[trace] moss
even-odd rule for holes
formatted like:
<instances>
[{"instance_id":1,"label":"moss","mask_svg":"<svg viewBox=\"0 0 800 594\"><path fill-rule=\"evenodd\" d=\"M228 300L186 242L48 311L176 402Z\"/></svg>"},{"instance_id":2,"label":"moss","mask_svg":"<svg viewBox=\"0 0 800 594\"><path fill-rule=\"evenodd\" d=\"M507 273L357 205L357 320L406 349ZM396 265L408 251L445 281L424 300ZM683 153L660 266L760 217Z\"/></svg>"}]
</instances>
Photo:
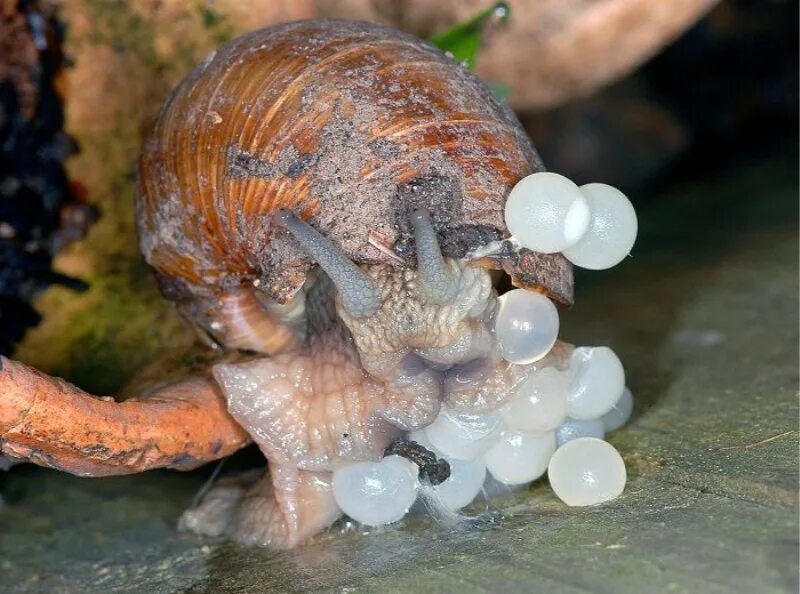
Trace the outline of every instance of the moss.
<instances>
[{"instance_id":1,"label":"moss","mask_svg":"<svg viewBox=\"0 0 800 594\"><path fill-rule=\"evenodd\" d=\"M115 0L87 0L65 6L65 17L71 23L67 43L76 65L69 79L93 86L90 93L82 87L67 96L68 127L83 149L68 165L70 175L90 189L90 200L101 210L101 218L84 241L74 245L56 260L55 267L90 282L90 290L79 295L57 287L44 293L35 304L45 321L29 333L16 352L14 357L71 381L88 390L103 393L116 391L136 374L137 370L159 361L183 362L191 358L195 336L160 296L138 251L133 212L134 168L143 137L166 93L212 48L234 31L221 14L198 2L172 2L161 9Z\"/></svg>"}]
</instances>

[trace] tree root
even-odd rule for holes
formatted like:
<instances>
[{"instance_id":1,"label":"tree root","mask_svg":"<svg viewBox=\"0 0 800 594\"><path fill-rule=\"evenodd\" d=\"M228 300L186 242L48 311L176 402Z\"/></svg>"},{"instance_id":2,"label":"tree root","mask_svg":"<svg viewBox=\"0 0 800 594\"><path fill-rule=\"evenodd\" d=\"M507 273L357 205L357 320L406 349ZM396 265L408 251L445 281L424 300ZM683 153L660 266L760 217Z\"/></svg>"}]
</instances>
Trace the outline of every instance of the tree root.
<instances>
[{"instance_id":1,"label":"tree root","mask_svg":"<svg viewBox=\"0 0 800 594\"><path fill-rule=\"evenodd\" d=\"M250 442L247 434L228 413L223 396L212 379L195 378L163 387L143 398L116 402L110 397L97 398L58 378L51 377L21 363L0 356L0 454L79 475L93 477L130 474L157 468L188 470L231 454Z\"/></svg>"}]
</instances>

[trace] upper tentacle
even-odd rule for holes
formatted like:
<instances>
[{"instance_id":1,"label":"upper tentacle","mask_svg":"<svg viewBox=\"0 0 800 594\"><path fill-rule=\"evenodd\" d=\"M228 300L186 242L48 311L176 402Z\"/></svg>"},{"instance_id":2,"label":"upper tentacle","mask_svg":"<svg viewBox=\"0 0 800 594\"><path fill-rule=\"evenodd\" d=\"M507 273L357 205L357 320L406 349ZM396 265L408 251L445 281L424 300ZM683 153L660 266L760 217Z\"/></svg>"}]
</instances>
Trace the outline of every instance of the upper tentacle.
<instances>
[{"instance_id":1,"label":"upper tentacle","mask_svg":"<svg viewBox=\"0 0 800 594\"><path fill-rule=\"evenodd\" d=\"M277 215L278 221L289 229L293 236L328 275L335 285L344 306L353 317L361 318L372 315L380 306L379 294L376 287L364 273L342 252L335 247L331 241L289 210L283 209Z\"/></svg>"},{"instance_id":2,"label":"upper tentacle","mask_svg":"<svg viewBox=\"0 0 800 594\"><path fill-rule=\"evenodd\" d=\"M435 230L431 221L430 214L424 210L417 210L412 214L411 219L415 238L417 257L417 269L420 280L420 288L428 302L440 305L451 304L458 294L458 284L457 279L443 257L439 245Z\"/></svg>"}]
</instances>

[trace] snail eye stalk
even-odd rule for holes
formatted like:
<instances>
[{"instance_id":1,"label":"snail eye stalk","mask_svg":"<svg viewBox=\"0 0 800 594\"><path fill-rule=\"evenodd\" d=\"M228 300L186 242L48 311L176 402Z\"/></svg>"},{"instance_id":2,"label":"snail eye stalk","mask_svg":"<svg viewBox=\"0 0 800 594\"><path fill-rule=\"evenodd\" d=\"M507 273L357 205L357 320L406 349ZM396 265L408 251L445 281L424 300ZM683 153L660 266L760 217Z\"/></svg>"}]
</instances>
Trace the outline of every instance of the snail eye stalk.
<instances>
[{"instance_id":1,"label":"snail eye stalk","mask_svg":"<svg viewBox=\"0 0 800 594\"><path fill-rule=\"evenodd\" d=\"M381 305L379 291L366 274L327 238L288 209L281 209L276 216L277 222L287 228L302 247L319 265L332 280L348 313L357 318L368 317L375 313Z\"/></svg>"},{"instance_id":2,"label":"snail eye stalk","mask_svg":"<svg viewBox=\"0 0 800 594\"><path fill-rule=\"evenodd\" d=\"M458 291L457 282L442 255L436 233L434 229L428 212L420 209L413 212L411 216L411 221L414 231L417 256L417 267L423 294L428 302L440 305L452 304L455 299Z\"/></svg>"}]
</instances>

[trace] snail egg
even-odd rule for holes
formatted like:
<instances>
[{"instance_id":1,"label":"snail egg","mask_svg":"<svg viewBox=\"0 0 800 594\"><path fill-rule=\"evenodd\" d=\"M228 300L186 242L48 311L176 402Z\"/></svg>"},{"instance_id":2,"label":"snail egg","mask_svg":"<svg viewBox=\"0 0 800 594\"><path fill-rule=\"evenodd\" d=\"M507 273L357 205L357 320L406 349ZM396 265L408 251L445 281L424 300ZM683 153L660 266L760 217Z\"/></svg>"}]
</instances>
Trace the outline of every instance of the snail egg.
<instances>
[{"instance_id":1,"label":"snail egg","mask_svg":"<svg viewBox=\"0 0 800 594\"><path fill-rule=\"evenodd\" d=\"M514 430L534 432L545 432L554 430L563 423L566 417L568 385L568 379L566 374L554 368L549 367L534 372L519 386L513 399L499 410L505 424Z\"/></svg>"},{"instance_id":2,"label":"snail egg","mask_svg":"<svg viewBox=\"0 0 800 594\"><path fill-rule=\"evenodd\" d=\"M496 444L485 455L487 469L495 479L502 483L512 485L530 482L543 475L556 448L555 436L553 432L543 433L534 433L505 430Z\"/></svg>"},{"instance_id":3,"label":"snail egg","mask_svg":"<svg viewBox=\"0 0 800 594\"><path fill-rule=\"evenodd\" d=\"M512 485L505 484L500 482L491 476L491 474L488 474L481 491L481 499L486 500L491 500L492 498L503 497L525 490L529 485L531 483L523 483Z\"/></svg>"},{"instance_id":4,"label":"snail egg","mask_svg":"<svg viewBox=\"0 0 800 594\"><path fill-rule=\"evenodd\" d=\"M620 428L627 422L631 415L633 410L633 399L631 391L626 387L618 401L614 405L611 410L604 415L601 419L606 432L614 431Z\"/></svg>"},{"instance_id":5,"label":"snail egg","mask_svg":"<svg viewBox=\"0 0 800 594\"><path fill-rule=\"evenodd\" d=\"M434 448L449 458L464 460L473 460L488 450L497 440L502 430L502 425L498 414L474 415L459 413L443 406L434 422L425 428L425 434Z\"/></svg>"},{"instance_id":6,"label":"snail egg","mask_svg":"<svg viewBox=\"0 0 800 594\"><path fill-rule=\"evenodd\" d=\"M438 485L421 484L421 487L426 494L435 499L437 503L450 510L458 510L470 504L478 495L481 491L486 477L486 464L480 457L473 460L461 460L445 456L432 445L422 430L410 433L409 438L432 451L438 456L447 460L450 466L450 475L445 481Z\"/></svg>"},{"instance_id":7,"label":"snail egg","mask_svg":"<svg viewBox=\"0 0 800 594\"><path fill-rule=\"evenodd\" d=\"M545 253L560 252L578 242L589 230L591 215L590 207L586 197L572 181L558 174L546 172L540 172L529 175L516 184L509 194L505 207L505 219L507 227L516 240L524 247L536 252Z\"/></svg>"},{"instance_id":8,"label":"snail egg","mask_svg":"<svg viewBox=\"0 0 800 594\"><path fill-rule=\"evenodd\" d=\"M495 319L495 334L502 355L507 361L517 364L527 364L535 362L545 356L555 344L559 329L559 317L555 305L542 294L521 289L512 289L498 298L499 305Z\"/></svg>"},{"instance_id":9,"label":"snail egg","mask_svg":"<svg viewBox=\"0 0 800 594\"><path fill-rule=\"evenodd\" d=\"M625 376L621 361L609 347L578 347L573 351L570 363L570 387L567 402L567 415L577 420L598 419L611 410L614 405L620 398L625 386Z\"/></svg>"},{"instance_id":10,"label":"snail egg","mask_svg":"<svg viewBox=\"0 0 800 594\"><path fill-rule=\"evenodd\" d=\"M593 437L602 439L605 434L603 421L599 419L579 420L568 418L556 431L556 436L557 446L560 447L565 443L581 437Z\"/></svg>"},{"instance_id":11,"label":"snail egg","mask_svg":"<svg viewBox=\"0 0 800 594\"><path fill-rule=\"evenodd\" d=\"M384 458L379 462L358 462L344 466L334 471L332 480L333 494L337 504L348 516L361 523L371 526L380 526L398 521L403 517L414 502L417 495L417 466L404 458L392 455Z\"/></svg>"},{"instance_id":12,"label":"snail egg","mask_svg":"<svg viewBox=\"0 0 800 594\"><path fill-rule=\"evenodd\" d=\"M567 442L554 453L548 465L548 474L550 485L557 496L569 506L585 506L598 504L616 498L623 492L626 481L626 469L621 456L613 446L603 440L591 437L583 437Z\"/></svg>"},{"instance_id":13,"label":"snail egg","mask_svg":"<svg viewBox=\"0 0 800 594\"><path fill-rule=\"evenodd\" d=\"M487 472L485 462L480 458L472 460L447 459L450 465L450 477L439 485L431 487L432 491L440 503L447 508L453 510L458 510L468 505L475 499L482 489Z\"/></svg>"},{"instance_id":14,"label":"snail egg","mask_svg":"<svg viewBox=\"0 0 800 594\"><path fill-rule=\"evenodd\" d=\"M583 268L598 270L607 269L617 264L627 256L634 245L638 230L638 222L634 208L626 196L614 187L599 183L585 184L580 189L587 198L592 215L589 229L579 242L563 250L563 254L574 264Z\"/></svg>"}]
</instances>

